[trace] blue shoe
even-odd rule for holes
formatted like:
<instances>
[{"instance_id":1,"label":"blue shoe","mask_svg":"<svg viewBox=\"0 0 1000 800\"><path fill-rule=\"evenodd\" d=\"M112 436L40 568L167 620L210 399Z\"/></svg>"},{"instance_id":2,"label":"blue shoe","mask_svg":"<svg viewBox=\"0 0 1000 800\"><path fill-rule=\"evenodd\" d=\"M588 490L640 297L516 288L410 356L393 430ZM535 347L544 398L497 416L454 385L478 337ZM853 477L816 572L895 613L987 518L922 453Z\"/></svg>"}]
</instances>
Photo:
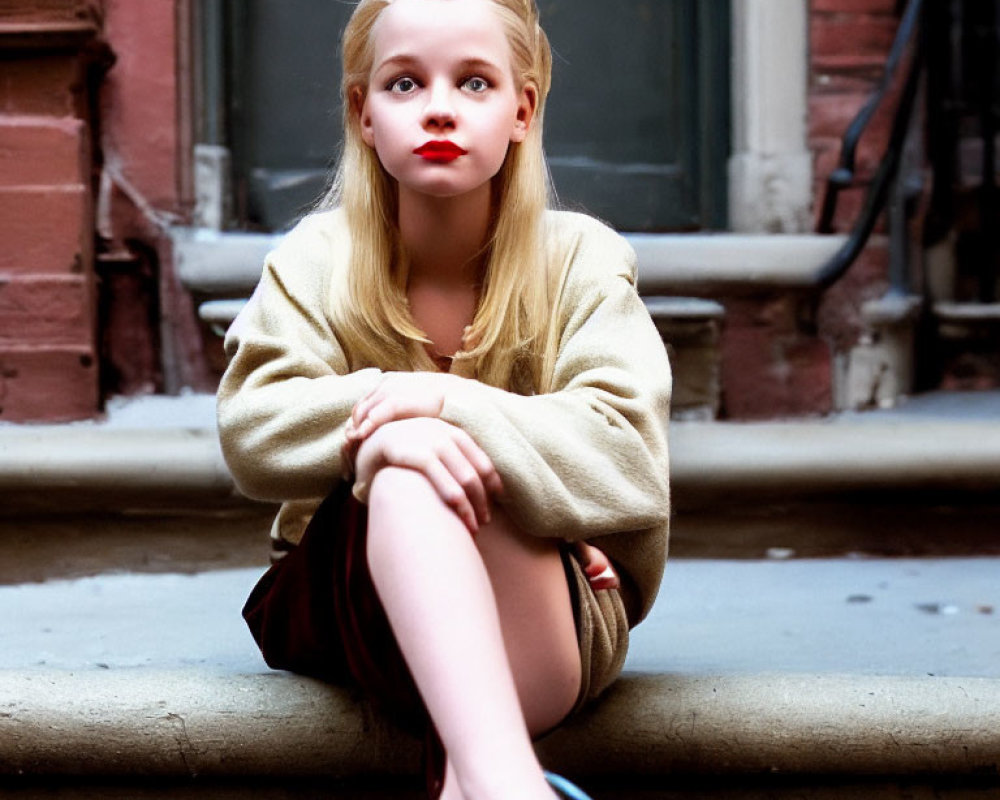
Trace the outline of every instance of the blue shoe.
<instances>
[{"instance_id":1,"label":"blue shoe","mask_svg":"<svg viewBox=\"0 0 1000 800\"><path fill-rule=\"evenodd\" d=\"M544 774L547 781L560 795L568 800L592 800L592 798L582 790L567 779L552 772L545 771Z\"/></svg>"}]
</instances>

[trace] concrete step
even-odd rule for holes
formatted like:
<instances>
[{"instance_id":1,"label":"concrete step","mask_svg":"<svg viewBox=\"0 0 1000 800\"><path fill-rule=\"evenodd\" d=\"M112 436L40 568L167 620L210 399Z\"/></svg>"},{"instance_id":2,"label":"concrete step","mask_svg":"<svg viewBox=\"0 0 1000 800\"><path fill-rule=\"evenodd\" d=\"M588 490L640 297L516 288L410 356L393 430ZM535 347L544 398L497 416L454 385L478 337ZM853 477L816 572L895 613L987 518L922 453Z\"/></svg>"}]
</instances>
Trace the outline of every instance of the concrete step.
<instances>
[{"instance_id":1,"label":"concrete step","mask_svg":"<svg viewBox=\"0 0 1000 800\"><path fill-rule=\"evenodd\" d=\"M996 488L1000 485L1000 408L995 394L921 398L893 411L784 423L675 423L671 427L675 554L703 557L672 559L655 612L635 633L627 675L599 707L540 745L546 764L580 779L600 798L830 798L983 798L1000 796L1000 610ZM269 508L247 503L236 494L216 444L212 397L192 396L113 403L106 421L66 426L0 426L0 532L6 556L0 563L0 787L22 798L259 797L417 797L418 748L346 691L265 669L239 618L239 607L265 563ZM871 558L910 553L923 558Z\"/></svg>"},{"instance_id":2,"label":"concrete step","mask_svg":"<svg viewBox=\"0 0 1000 800\"><path fill-rule=\"evenodd\" d=\"M843 559L772 561L672 560L653 616L635 632L626 675L596 707L538 745L544 764L576 778L604 797L993 797L1000 785L1000 558L961 559ZM239 618L239 607L261 568L187 574L111 575L0 587L0 754L0 785L36 796L111 797L109 786L136 798L167 786L172 796L221 797L253 787L255 797L417 796L419 748L347 691L265 668Z\"/></svg>"},{"instance_id":3,"label":"concrete step","mask_svg":"<svg viewBox=\"0 0 1000 800\"><path fill-rule=\"evenodd\" d=\"M1000 487L1000 393L953 393L917 398L891 411L841 414L822 419L754 423L678 422L671 423L671 479L678 504L712 504L741 497L756 501L835 494L898 491L993 496ZM213 396L189 395L177 397L157 396L112 402L104 420L66 425L17 425L0 423L0 494L5 510L41 511L126 508L130 507L229 506L241 504L218 447Z\"/></svg>"}]
</instances>

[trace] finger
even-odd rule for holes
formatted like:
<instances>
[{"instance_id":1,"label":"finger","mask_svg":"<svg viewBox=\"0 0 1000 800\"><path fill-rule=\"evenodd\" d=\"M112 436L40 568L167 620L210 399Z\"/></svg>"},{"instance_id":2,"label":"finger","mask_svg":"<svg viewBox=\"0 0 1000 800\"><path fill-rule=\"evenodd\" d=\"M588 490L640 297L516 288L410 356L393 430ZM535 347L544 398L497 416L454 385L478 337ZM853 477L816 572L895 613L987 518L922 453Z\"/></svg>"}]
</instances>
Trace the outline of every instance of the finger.
<instances>
[{"instance_id":1,"label":"finger","mask_svg":"<svg viewBox=\"0 0 1000 800\"><path fill-rule=\"evenodd\" d=\"M352 418L349 418L345 426L345 438L347 442L357 442L361 440L357 433L357 430Z\"/></svg>"},{"instance_id":2,"label":"finger","mask_svg":"<svg viewBox=\"0 0 1000 800\"><path fill-rule=\"evenodd\" d=\"M619 588L619 580L613 569L609 566L605 571L594 577L587 577L591 587L596 591Z\"/></svg>"},{"instance_id":3,"label":"finger","mask_svg":"<svg viewBox=\"0 0 1000 800\"><path fill-rule=\"evenodd\" d=\"M434 402L418 396L408 395L399 395L388 393L381 393L370 402L361 411L364 415L358 423L358 435L362 438L369 436L378 428L390 422L421 417L436 417Z\"/></svg>"},{"instance_id":4,"label":"finger","mask_svg":"<svg viewBox=\"0 0 1000 800\"><path fill-rule=\"evenodd\" d=\"M356 403L352 411L352 421L355 428L358 428L369 412L371 408L379 402L383 396L380 386L371 392Z\"/></svg>"},{"instance_id":5,"label":"finger","mask_svg":"<svg viewBox=\"0 0 1000 800\"><path fill-rule=\"evenodd\" d=\"M433 486L444 503L450 507L463 522L472 535L478 534L479 526L477 515L467 493L454 477L449 469L439 459L430 459L421 470Z\"/></svg>"},{"instance_id":6,"label":"finger","mask_svg":"<svg viewBox=\"0 0 1000 800\"><path fill-rule=\"evenodd\" d=\"M452 446L443 445L440 454L441 461L464 492L474 511L478 524L488 524L490 520L489 500L486 488L480 474L462 449L454 443L448 443Z\"/></svg>"},{"instance_id":7,"label":"finger","mask_svg":"<svg viewBox=\"0 0 1000 800\"><path fill-rule=\"evenodd\" d=\"M462 452L476 470L487 492L492 495L499 496L503 494L503 483L492 461L471 436L459 428L455 441Z\"/></svg>"},{"instance_id":8,"label":"finger","mask_svg":"<svg viewBox=\"0 0 1000 800\"><path fill-rule=\"evenodd\" d=\"M465 490L456 479L449 468L443 463L441 453L450 446L457 453L457 448L449 439L443 446L439 443L437 447L415 450L406 445L400 446L394 443L384 450L384 454L386 463L415 470L425 476L443 502L455 512L473 535L478 534L479 526L476 512Z\"/></svg>"},{"instance_id":9,"label":"finger","mask_svg":"<svg viewBox=\"0 0 1000 800\"><path fill-rule=\"evenodd\" d=\"M400 412L395 401L385 396L378 398L376 402L366 409L365 414L359 423L357 433L360 438L366 438L383 425L396 420L405 418L409 415Z\"/></svg>"}]
</instances>

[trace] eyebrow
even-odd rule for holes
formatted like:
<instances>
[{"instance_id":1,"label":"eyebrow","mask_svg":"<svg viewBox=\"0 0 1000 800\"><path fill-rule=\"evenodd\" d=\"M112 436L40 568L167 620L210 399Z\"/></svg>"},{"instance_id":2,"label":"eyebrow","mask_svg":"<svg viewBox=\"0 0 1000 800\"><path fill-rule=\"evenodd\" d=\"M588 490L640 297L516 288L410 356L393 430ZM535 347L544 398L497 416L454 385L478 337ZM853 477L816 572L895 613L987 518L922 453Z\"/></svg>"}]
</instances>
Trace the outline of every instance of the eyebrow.
<instances>
[{"instance_id":1,"label":"eyebrow","mask_svg":"<svg viewBox=\"0 0 1000 800\"><path fill-rule=\"evenodd\" d=\"M399 67L406 68L420 65L420 59L411 55L402 53L397 55L393 55L386 59L376 66L374 72L393 67ZM458 62L462 71L471 70L493 70L502 71L501 67L494 62L479 58L468 58Z\"/></svg>"}]
</instances>

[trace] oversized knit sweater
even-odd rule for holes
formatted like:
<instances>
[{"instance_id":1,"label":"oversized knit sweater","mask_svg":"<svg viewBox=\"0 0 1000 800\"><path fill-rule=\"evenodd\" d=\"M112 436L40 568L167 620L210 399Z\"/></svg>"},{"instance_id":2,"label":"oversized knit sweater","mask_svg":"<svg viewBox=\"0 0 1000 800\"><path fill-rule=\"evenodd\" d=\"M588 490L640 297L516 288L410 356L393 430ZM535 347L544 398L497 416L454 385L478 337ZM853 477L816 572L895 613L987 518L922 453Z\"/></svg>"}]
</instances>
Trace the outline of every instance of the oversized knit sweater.
<instances>
[{"instance_id":1,"label":"oversized knit sweater","mask_svg":"<svg viewBox=\"0 0 1000 800\"><path fill-rule=\"evenodd\" d=\"M635 289L635 255L622 237L592 218L580 214L551 211L545 217L551 308L549 393L520 394L477 382L469 362L457 357L451 371L465 378L447 392L441 418L467 431L492 460L504 483L504 508L522 529L537 536L589 541L609 555L621 578L623 597L631 626L646 616L658 589L667 552L669 505L666 429L671 385L670 371L663 344ZM345 350L330 319L335 298L346 290L351 244L343 213L338 210L310 214L268 255L258 288L227 334L225 348L230 361L218 393L218 419L223 452L239 488L250 497L283 503L271 535L295 544L322 498L349 472L340 461L346 423L354 405L380 382L384 374L378 367L350 368L358 360Z\"/></svg>"}]
</instances>

